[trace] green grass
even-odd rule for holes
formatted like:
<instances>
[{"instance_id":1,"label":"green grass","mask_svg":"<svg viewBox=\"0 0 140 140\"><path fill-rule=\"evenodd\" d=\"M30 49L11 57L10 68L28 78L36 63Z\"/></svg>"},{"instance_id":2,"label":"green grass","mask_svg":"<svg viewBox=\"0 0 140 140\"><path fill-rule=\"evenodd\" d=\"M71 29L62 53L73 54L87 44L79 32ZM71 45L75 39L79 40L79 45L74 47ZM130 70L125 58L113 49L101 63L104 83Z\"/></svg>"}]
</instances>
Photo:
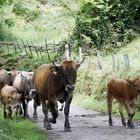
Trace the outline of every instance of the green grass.
<instances>
[{"instance_id":1,"label":"green grass","mask_svg":"<svg viewBox=\"0 0 140 140\"><path fill-rule=\"evenodd\" d=\"M81 95L76 93L74 96L73 103L78 105L87 109L94 110L100 112L106 113L108 112L107 109L107 100L105 99L98 100L94 98L96 97L92 96L87 96ZM120 116L119 111L119 106L118 102L115 101L117 100L113 100L112 109L112 114L117 117ZM134 120L140 120L140 111L136 110L136 113L134 117ZM126 118L128 118L125 108L124 110L124 114Z\"/></svg>"},{"instance_id":2,"label":"green grass","mask_svg":"<svg viewBox=\"0 0 140 140\"><path fill-rule=\"evenodd\" d=\"M49 42L58 42L62 40L62 38L67 38L68 34L71 32L75 25L75 20L73 14L76 14L80 8L80 5L78 1L59 0L57 1L53 0L48 0L46 4L42 4L37 0L32 0L29 5L28 0L22 1L23 0L19 0L16 2L21 2L23 6L26 6L30 11L34 10L39 12L39 16L35 19L32 21L27 22L22 16L19 16L12 12L13 5L7 5L3 6L3 17L6 17L11 20L14 21L14 25L8 28L6 32L10 32L13 36L19 40L21 39L41 44L44 43L45 39L48 39Z\"/></svg>"},{"instance_id":3,"label":"green grass","mask_svg":"<svg viewBox=\"0 0 140 140\"><path fill-rule=\"evenodd\" d=\"M36 125L28 120L22 119L24 118L18 117L16 120L15 116L13 116L13 120L6 120L4 119L2 114L2 110L0 108L0 140L47 140L47 137L43 131L38 128L37 127Z\"/></svg>"}]
</instances>

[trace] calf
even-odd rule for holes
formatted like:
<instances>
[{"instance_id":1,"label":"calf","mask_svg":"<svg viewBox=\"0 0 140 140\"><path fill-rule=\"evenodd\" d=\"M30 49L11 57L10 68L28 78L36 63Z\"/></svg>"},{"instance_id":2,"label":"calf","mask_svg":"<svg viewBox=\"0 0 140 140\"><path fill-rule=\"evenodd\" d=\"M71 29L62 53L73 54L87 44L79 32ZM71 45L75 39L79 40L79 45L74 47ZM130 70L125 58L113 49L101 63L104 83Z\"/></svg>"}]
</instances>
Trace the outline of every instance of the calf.
<instances>
[{"instance_id":1,"label":"calf","mask_svg":"<svg viewBox=\"0 0 140 140\"><path fill-rule=\"evenodd\" d=\"M119 111L120 113L123 126L126 126L126 123L123 114L123 106L124 106L127 112L128 116L128 120L127 124L130 128L134 128L134 125L132 119L135 113L136 106L136 102L138 97L138 93L140 90L140 79L138 78L132 80L112 79L108 84L107 101L108 105L109 121L109 125L111 126L113 125L112 120L111 114L112 108L112 100L115 98L119 103Z\"/></svg>"},{"instance_id":2,"label":"calf","mask_svg":"<svg viewBox=\"0 0 140 140\"><path fill-rule=\"evenodd\" d=\"M12 109L16 107L18 107L19 109L20 103L20 95L17 90L13 87L11 86L6 85L1 89L0 98L0 99L4 107L4 118L6 119L7 117L11 119L12 119ZM8 117L6 111L6 109L8 112Z\"/></svg>"}]
</instances>

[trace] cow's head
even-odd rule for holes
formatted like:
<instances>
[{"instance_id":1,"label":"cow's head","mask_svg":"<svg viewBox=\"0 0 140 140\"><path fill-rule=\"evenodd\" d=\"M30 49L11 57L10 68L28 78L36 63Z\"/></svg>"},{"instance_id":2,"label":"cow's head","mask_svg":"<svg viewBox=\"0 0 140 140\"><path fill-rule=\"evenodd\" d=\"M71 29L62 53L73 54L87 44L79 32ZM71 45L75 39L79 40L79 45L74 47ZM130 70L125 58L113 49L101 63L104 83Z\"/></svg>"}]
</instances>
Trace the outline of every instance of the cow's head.
<instances>
[{"instance_id":1,"label":"cow's head","mask_svg":"<svg viewBox=\"0 0 140 140\"><path fill-rule=\"evenodd\" d=\"M129 85L130 86L134 88L137 92L140 92L140 78L137 78L133 80L127 80Z\"/></svg>"},{"instance_id":2,"label":"cow's head","mask_svg":"<svg viewBox=\"0 0 140 140\"><path fill-rule=\"evenodd\" d=\"M72 92L75 88L76 79L77 75L77 69L79 68L83 61L80 63L76 63L73 61L64 61L60 66L56 66L55 63L53 69L52 69L54 74L56 75L60 75L58 76L63 77L65 89L67 92Z\"/></svg>"}]
</instances>

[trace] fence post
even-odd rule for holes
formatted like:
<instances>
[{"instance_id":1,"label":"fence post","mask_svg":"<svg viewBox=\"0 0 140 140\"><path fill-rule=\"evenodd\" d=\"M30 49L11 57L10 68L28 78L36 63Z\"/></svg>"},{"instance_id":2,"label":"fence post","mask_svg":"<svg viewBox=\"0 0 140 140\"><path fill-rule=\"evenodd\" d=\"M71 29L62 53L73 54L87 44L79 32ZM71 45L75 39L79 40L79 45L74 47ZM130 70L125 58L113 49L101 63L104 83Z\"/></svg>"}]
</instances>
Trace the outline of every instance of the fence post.
<instances>
[{"instance_id":1,"label":"fence post","mask_svg":"<svg viewBox=\"0 0 140 140\"><path fill-rule=\"evenodd\" d=\"M115 55L112 55L112 70L115 71L116 69L116 62Z\"/></svg>"},{"instance_id":2,"label":"fence post","mask_svg":"<svg viewBox=\"0 0 140 140\"><path fill-rule=\"evenodd\" d=\"M74 58L73 54L71 54L71 55L71 59L73 62Z\"/></svg>"},{"instance_id":3,"label":"fence post","mask_svg":"<svg viewBox=\"0 0 140 140\"><path fill-rule=\"evenodd\" d=\"M10 51L8 43L6 41L7 51L8 55ZM4 34L3 36L4 42L6 40L6 36ZM2 50L2 49L1 48L1 50Z\"/></svg>"},{"instance_id":4,"label":"fence post","mask_svg":"<svg viewBox=\"0 0 140 140\"><path fill-rule=\"evenodd\" d=\"M116 59L117 68L116 69L117 71L120 70L120 58L118 56Z\"/></svg>"},{"instance_id":5,"label":"fence post","mask_svg":"<svg viewBox=\"0 0 140 140\"><path fill-rule=\"evenodd\" d=\"M45 45L46 49L49 62L51 62L51 58L50 57L48 48L47 39L45 39Z\"/></svg>"},{"instance_id":6,"label":"fence post","mask_svg":"<svg viewBox=\"0 0 140 140\"><path fill-rule=\"evenodd\" d=\"M24 50L27 56L27 54L28 54L26 49L25 46L24 42L21 38L21 41L23 45Z\"/></svg>"},{"instance_id":7,"label":"fence post","mask_svg":"<svg viewBox=\"0 0 140 140\"><path fill-rule=\"evenodd\" d=\"M65 46L65 50L66 58L69 62L70 59L70 56L69 47L67 43Z\"/></svg>"},{"instance_id":8,"label":"fence post","mask_svg":"<svg viewBox=\"0 0 140 140\"><path fill-rule=\"evenodd\" d=\"M56 45L54 40L54 55L56 51Z\"/></svg>"},{"instance_id":9,"label":"fence post","mask_svg":"<svg viewBox=\"0 0 140 140\"><path fill-rule=\"evenodd\" d=\"M32 45L35 51L38 58L39 58L39 56L38 52L33 44L33 42L31 42Z\"/></svg>"},{"instance_id":10,"label":"fence post","mask_svg":"<svg viewBox=\"0 0 140 140\"><path fill-rule=\"evenodd\" d=\"M103 67L101 63L101 58L100 53L101 52L97 51L97 61L98 65L101 70L103 69Z\"/></svg>"},{"instance_id":11,"label":"fence post","mask_svg":"<svg viewBox=\"0 0 140 140\"><path fill-rule=\"evenodd\" d=\"M27 43L31 56L33 56L32 49L31 51L31 46L28 41Z\"/></svg>"},{"instance_id":12,"label":"fence post","mask_svg":"<svg viewBox=\"0 0 140 140\"><path fill-rule=\"evenodd\" d=\"M17 45L20 50L21 53L22 51L22 50L18 41L16 40Z\"/></svg>"},{"instance_id":13,"label":"fence post","mask_svg":"<svg viewBox=\"0 0 140 140\"><path fill-rule=\"evenodd\" d=\"M15 43L13 39L11 39L12 43L14 47L15 52L16 54L17 50Z\"/></svg>"},{"instance_id":14,"label":"fence post","mask_svg":"<svg viewBox=\"0 0 140 140\"><path fill-rule=\"evenodd\" d=\"M83 48L79 47L79 62L82 62L82 49Z\"/></svg>"},{"instance_id":15,"label":"fence post","mask_svg":"<svg viewBox=\"0 0 140 140\"><path fill-rule=\"evenodd\" d=\"M128 54L124 54L124 60L125 66L127 70L130 70L130 64Z\"/></svg>"}]
</instances>

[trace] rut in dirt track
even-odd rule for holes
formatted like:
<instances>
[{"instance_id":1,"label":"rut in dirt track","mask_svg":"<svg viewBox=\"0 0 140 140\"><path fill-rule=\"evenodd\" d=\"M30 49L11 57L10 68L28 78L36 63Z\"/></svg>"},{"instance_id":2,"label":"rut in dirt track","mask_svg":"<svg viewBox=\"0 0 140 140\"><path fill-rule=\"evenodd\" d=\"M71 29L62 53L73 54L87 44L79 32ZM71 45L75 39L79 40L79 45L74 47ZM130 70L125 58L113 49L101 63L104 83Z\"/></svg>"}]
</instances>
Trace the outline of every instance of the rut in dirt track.
<instances>
[{"instance_id":1,"label":"rut in dirt track","mask_svg":"<svg viewBox=\"0 0 140 140\"><path fill-rule=\"evenodd\" d=\"M37 125L40 128L44 130L48 137L48 140L140 140L140 128L137 123L134 129L132 129L126 128L121 125L121 120L118 118L113 118L113 120L114 126L110 127L108 125L108 115L94 111L90 110L87 110L75 105L71 105L70 112L70 123L72 128L72 132L64 132L64 114L63 112L59 112L59 117L58 115L57 123L52 125L53 129L54 130L49 130L49 131L44 128L43 127L43 122L44 116L42 112L41 107L38 107L38 118L35 120L32 119ZM29 106L30 113L30 117L32 117L33 108L31 102Z\"/></svg>"}]
</instances>

